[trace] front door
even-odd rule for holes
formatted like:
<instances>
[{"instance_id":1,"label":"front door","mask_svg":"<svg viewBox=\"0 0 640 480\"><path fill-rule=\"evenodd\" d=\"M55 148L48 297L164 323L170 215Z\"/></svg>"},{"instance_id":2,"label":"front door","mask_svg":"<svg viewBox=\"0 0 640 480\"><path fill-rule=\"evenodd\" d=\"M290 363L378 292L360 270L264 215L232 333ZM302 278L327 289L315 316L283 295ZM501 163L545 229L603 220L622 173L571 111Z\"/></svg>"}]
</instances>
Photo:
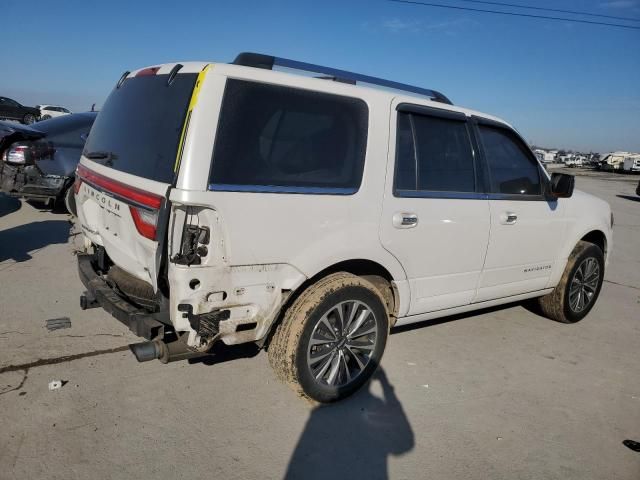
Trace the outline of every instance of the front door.
<instances>
[{"instance_id":1,"label":"front door","mask_svg":"<svg viewBox=\"0 0 640 480\"><path fill-rule=\"evenodd\" d=\"M481 175L467 117L461 113L425 107L393 103L390 131L391 131L386 192L380 225L380 235L383 246L396 257L404 267L410 284L411 298L408 315L412 315L469 304L474 299L488 244L490 215L488 199L481 192L482 186Z\"/></svg>"},{"instance_id":2,"label":"front door","mask_svg":"<svg viewBox=\"0 0 640 480\"><path fill-rule=\"evenodd\" d=\"M479 120L476 131L485 162L489 202L491 214L491 233L484 269L475 300L478 302L546 289L552 270L557 267L556 258L563 241L565 221L562 203L545 197L544 188L546 177L534 156L518 135L506 126Z\"/></svg>"}]
</instances>

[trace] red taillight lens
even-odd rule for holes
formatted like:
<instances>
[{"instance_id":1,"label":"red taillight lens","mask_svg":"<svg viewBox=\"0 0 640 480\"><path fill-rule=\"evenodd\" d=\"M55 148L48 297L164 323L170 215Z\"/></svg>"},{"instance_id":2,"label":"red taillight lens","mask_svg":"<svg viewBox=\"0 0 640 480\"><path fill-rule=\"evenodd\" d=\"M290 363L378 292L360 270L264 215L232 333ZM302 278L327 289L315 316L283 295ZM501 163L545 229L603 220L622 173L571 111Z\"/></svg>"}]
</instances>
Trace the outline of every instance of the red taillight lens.
<instances>
[{"instance_id":1,"label":"red taillight lens","mask_svg":"<svg viewBox=\"0 0 640 480\"><path fill-rule=\"evenodd\" d=\"M130 211L137 230L141 235L149 239L154 240L156 239L158 210L149 210L132 206L130 206Z\"/></svg>"},{"instance_id":2,"label":"red taillight lens","mask_svg":"<svg viewBox=\"0 0 640 480\"><path fill-rule=\"evenodd\" d=\"M79 191L82 181L109 192L126 202L129 203L131 215L137 230L144 237L152 240L156 240L156 235L158 212L162 204L163 197L125 184L102 175L95 172L82 165L78 165L76 173L76 179L74 186L76 193Z\"/></svg>"},{"instance_id":3,"label":"red taillight lens","mask_svg":"<svg viewBox=\"0 0 640 480\"><path fill-rule=\"evenodd\" d=\"M125 184L94 172L83 165L78 165L76 176L88 183L104 189L121 197L125 200L131 201L151 209L159 209L162 203L163 197Z\"/></svg>"},{"instance_id":4,"label":"red taillight lens","mask_svg":"<svg viewBox=\"0 0 640 480\"><path fill-rule=\"evenodd\" d=\"M145 76L149 76L156 75L157 71L161 68L159 67L150 67L141 70L135 75L136 77Z\"/></svg>"}]
</instances>

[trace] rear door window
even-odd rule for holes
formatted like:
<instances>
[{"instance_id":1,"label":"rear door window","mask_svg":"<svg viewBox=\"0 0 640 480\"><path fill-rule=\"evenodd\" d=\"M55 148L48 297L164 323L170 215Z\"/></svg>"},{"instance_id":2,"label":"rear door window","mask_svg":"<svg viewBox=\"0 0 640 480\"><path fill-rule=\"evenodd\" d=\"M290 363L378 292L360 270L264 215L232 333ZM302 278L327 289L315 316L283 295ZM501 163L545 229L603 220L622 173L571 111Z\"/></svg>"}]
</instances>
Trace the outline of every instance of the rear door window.
<instances>
[{"instance_id":1,"label":"rear door window","mask_svg":"<svg viewBox=\"0 0 640 480\"><path fill-rule=\"evenodd\" d=\"M537 162L522 142L514 133L507 129L480 124L478 127L489 172L490 183L490 192L495 193L517 195L541 195L541 189L540 170Z\"/></svg>"},{"instance_id":2,"label":"rear door window","mask_svg":"<svg viewBox=\"0 0 640 480\"><path fill-rule=\"evenodd\" d=\"M226 86L213 156L209 188L216 190L270 191L349 194L357 191L361 183L366 147L368 120L368 108L363 101L353 98L280 86L229 79Z\"/></svg>"},{"instance_id":3,"label":"rear door window","mask_svg":"<svg viewBox=\"0 0 640 480\"><path fill-rule=\"evenodd\" d=\"M193 88L197 77L197 73L184 73L176 76L171 85L167 85L168 75L152 75L129 78L119 87L113 90L104 105L94 124L84 149L84 153L87 157L117 170L164 183L172 183L174 178L174 170L179 142Z\"/></svg>"},{"instance_id":4,"label":"rear door window","mask_svg":"<svg viewBox=\"0 0 640 480\"><path fill-rule=\"evenodd\" d=\"M399 112L398 117L395 187L396 195L411 191L420 192L456 192L467 193L476 191L476 178L473 152L466 121L427 115Z\"/></svg>"}]
</instances>

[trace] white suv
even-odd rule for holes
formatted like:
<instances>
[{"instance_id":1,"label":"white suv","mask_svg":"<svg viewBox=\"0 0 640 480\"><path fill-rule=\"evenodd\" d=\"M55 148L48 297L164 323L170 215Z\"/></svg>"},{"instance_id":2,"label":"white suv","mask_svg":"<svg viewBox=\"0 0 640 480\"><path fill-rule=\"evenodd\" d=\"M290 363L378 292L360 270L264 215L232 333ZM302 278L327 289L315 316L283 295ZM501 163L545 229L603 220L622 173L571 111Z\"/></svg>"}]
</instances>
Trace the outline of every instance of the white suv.
<instances>
[{"instance_id":1,"label":"white suv","mask_svg":"<svg viewBox=\"0 0 640 480\"><path fill-rule=\"evenodd\" d=\"M573 189L573 176L555 174L549 177L520 135L501 119L455 106L437 92L334 69L258 54L241 54L233 64L186 63L162 65L124 73L92 127L78 170L75 188L79 222L86 239L87 253L78 256L80 276L87 289L81 297L82 308L102 307L140 336L153 340L131 346L138 359L168 361L206 353L219 341L229 345L254 342L268 350L269 360L279 376L303 395L324 403L348 396L368 380L381 360L390 327L536 297L542 314L567 324L584 318L598 298L611 245L613 220L607 202ZM277 71L276 67L317 72L320 78Z\"/></svg>"},{"instance_id":2,"label":"white suv","mask_svg":"<svg viewBox=\"0 0 640 480\"><path fill-rule=\"evenodd\" d=\"M56 106L52 105L38 105L36 106L41 112L40 120L45 120L61 116L67 115L73 113L65 107Z\"/></svg>"}]
</instances>

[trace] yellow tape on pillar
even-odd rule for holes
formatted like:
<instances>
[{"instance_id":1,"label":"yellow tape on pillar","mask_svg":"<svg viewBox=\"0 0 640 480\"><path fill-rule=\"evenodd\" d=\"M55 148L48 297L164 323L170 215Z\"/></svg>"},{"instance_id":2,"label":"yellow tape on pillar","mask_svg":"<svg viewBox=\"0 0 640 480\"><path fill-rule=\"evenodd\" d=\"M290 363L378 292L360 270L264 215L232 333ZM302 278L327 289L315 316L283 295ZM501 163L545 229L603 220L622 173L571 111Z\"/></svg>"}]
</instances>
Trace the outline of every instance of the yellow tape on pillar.
<instances>
[{"instance_id":1,"label":"yellow tape on pillar","mask_svg":"<svg viewBox=\"0 0 640 480\"><path fill-rule=\"evenodd\" d=\"M213 65L209 64L199 73L193 89L184 123L182 129L174 166L174 172L177 173L179 169L184 147L184 142L193 108L194 108L197 102L201 86L207 73L212 67Z\"/></svg>"}]
</instances>

